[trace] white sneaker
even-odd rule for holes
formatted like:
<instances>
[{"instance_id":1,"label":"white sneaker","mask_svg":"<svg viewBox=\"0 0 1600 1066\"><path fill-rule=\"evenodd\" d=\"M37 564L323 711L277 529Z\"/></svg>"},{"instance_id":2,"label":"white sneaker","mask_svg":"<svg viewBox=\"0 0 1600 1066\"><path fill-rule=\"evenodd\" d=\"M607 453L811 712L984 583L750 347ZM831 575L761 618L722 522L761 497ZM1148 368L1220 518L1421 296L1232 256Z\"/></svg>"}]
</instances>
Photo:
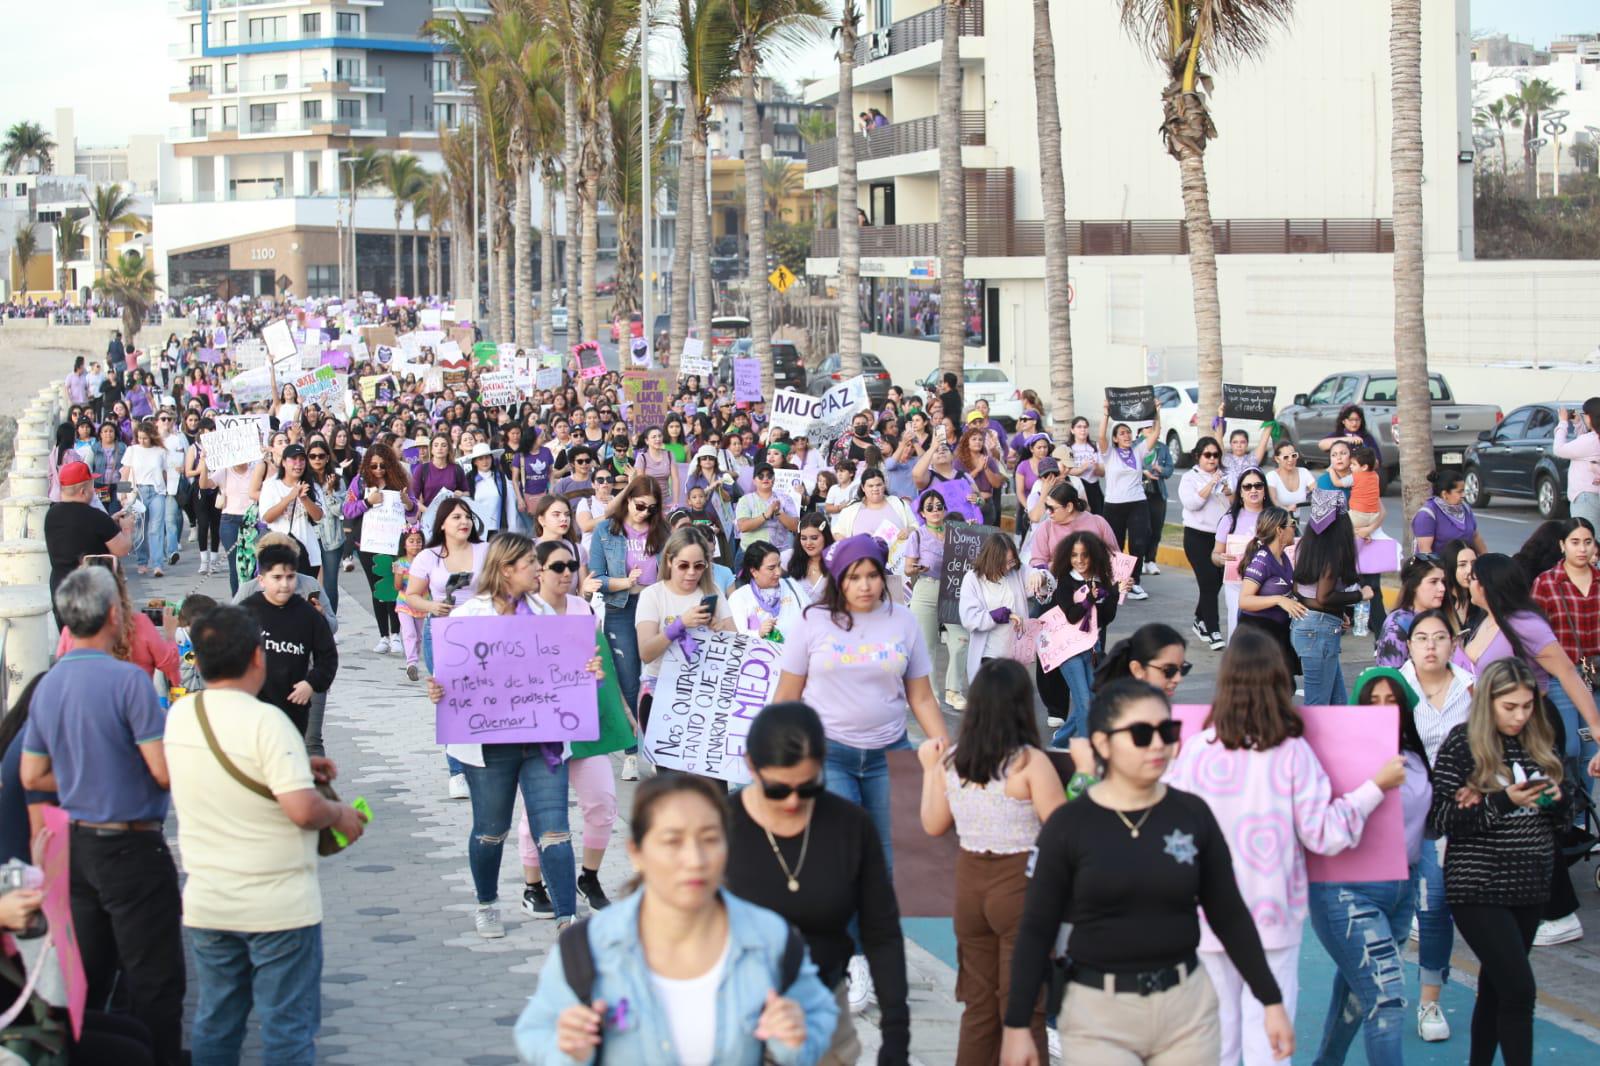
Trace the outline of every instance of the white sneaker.
<instances>
[{"instance_id":1,"label":"white sneaker","mask_svg":"<svg viewBox=\"0 0 1600 1066\"><path fill-rule=\"evenodd\" d=\"M1211 650L1218 651L1224 650L1227 645L1227 641L1219 631L1214 631L1209 635L1210 647Z\"/></svg>"},{"instance_id":2,"label":"white sneaker","mask_svg":"<svg viewBox=\"0 0 1600 1066\"><path fill-rule=\"evenodd\" d=\"M1578 915L1574 913L1562 918L1540 922L1533 942L1535 946L1551 946L1578 940L1583 937L1583 930Z\"/></svg>"},{"instance_id":3,"label":"white sneaker","mask_svg":"<svg viewBox=\"0 0 1600 1066\"><path fill-rule=\"evenodd\" d=\"M1143 564L1142 571L1143 575L1150 576L1158 576L1162 573L1159 567L1154 561L1148 561ZM1058 1043L1060 1038L1057 1038Z\"/></svg>"},{"instance_id":4,"label":"white sneaker","mask_svg":"<svg viewBox=\"0 0 1600 1066\"><path fill-rule=\"evenodd\" d=\"M505 938L506 931L499 917L497 905L492 904L479 905L474 915L475 928L479 936L485 939Z\"/></svg>"},{"instance_id":5,"label":"white sneaker","mask_svg":"<svg viewBox=\"0 0 1600 1066\"><path fill-rule=\"evenodd\" d=\"M638 756L630 754L625 756L621 777L622 781L634 781L638 780Z\"/></svg>"},{"instance_id":6,"label":"white sneaker","mask_svg":"<svg viewBox=\"0 0 1600 1066\"><path fill-rule=\"evenodd\" d=\"M390 650L390 639L387 637L380 637L373 649L376 654L388 654Z\"/></svg>"},{"instance_id":7,"label":"white sneaker","mask_svg":"<svg viewBox=\"0 0 1600 1066\"><path fill-rule=\"evenodd\" d=\"M1450 1035L1449 1025L1437 1001L1420 1004L1417 1014L1417 1027L1419 1037L1426 1042L1441 1042L1449 1039Z\"/></svg>"},{"instance_id":8,"label":"white sneaker","mask_svg":"<svg viewBox=\"0 0 1600 1066\"><path fill-rule=\"evenodd\" d=\"M1055 1060L1061 1060L1062 1056L1061 1040L1057 1029L1052 1027L1047 1029L1047 1048L1050 1057Z\"/></svg>"},{"instance_id":9,"label":"white sneaker","mask_svg":"<svg viewBox=\"0 0 1600 1066\"><path fill-rule=\"evenodd\" d=\"M960 693L953 690L947 690L945 694L945 703L955 711L961 711L965 710L967 703L966 698Z\"/></svg>"},{"instance_id":10,"label":"white sneaker","mask_svg":"<svg viewBox=\"0 0 1600 1066\"><path fill-rule=\"evenodd\" d=\"M1209 641L1210 635L1205 628L1201 621L1197 620L1192 623L1191 631L1202 641Z\"/></svg>"},{"instance_id":11,"label":"white sneaker","mask_svg":"<svg viewBox=\"0 0 1600 1066\"><path fill-rule=\"evenodd\" d=\"M1064 724L1064 719L1054 716L1047 716L1047 724L1051 730L1059 730Z\"/></svg>"},{"instance_id":12,"label":"white sneaker","mask_svg":"<svg viewBox=\"0 0 1600 1066\"><path fill-rule=\"evenodd\" d=\"M470 789L464 774L455 774L450 776L448 786L448 798L453 800L470 799Z\"/></svg>"},{"instance_id":13,"label":"white sneaker","mask_svg":"<svg viewBox=\"0 0 1600 1066\"><path fill-rule=\"evenodd\" d=\"M853 955L849 963L847 973L849 986L848 993L848 1001L850 1009L853 1013L858 1013L865 1009L875 998L870 970L866 958L861 955Z\"/></svg>"},{"instance_id":14,"label":"white sneaker","mask_svg":"<svg viewBox=\"0 0 1600 1066\"><path fill-rule=\"evenodd\" d=\"M1420 942L1420 918L1414 917L1409 936L1410 941L1415 942Z\"/></svg>"},{"instance_id":15,"label":"white sneaker","mask_svg":"<svg viewBox=\"0 0 1600 1066\"><path fill-rule=\"evenodd\" d=\"M1131 587L1128 594L1128 599L1133 600L1140 601L1149 599L1148 594L1140 585L1136 584Z\"/></svg>"}]
</instances>

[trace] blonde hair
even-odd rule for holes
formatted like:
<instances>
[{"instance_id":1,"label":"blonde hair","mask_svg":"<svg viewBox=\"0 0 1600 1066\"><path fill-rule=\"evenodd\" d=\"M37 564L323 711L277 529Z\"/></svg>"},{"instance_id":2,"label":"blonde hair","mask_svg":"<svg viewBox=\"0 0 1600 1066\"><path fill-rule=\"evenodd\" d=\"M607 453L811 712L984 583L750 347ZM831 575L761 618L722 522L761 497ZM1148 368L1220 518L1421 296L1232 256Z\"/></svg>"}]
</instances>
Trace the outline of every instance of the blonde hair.
<instances>
[{"instance_id":1,"label":"blonde hair","mask_svg":"<svg viewBox=\"0 0 1600 1066\"><path fill-rule=\"evenodd\" d=\"M476 586L478 594L490 596L491 600L508 598L506 569L516 565L534 550L534 543L523 535L511 533L501 533L490 541L482 566L477 575Z\"/></svg>"},{"instance_id":2,"label":"blonde hair","mask_svg":"<svg viewBox=\"0 0 1600 1066\"><path fill-rule=\"evenodd\" d=\"M1488 794L1502 790L1512 776L1505 762L1503 742L1495 721L1494 702L1519 689L1528 689L1534 696L1534 708L1519 738L1522 748L1548 778L1557 783L1562 781L1562 763L1554 745L1554 733L1543 709L1544 700L1531 669L1519 659L1509 658L1492 662L1478 677L1467 724L1468 743L1475 765L1468 782L1477 791Z\"/></svg>"},{"instance_id":3,"label":"blonde hair","mask_svg":"<svg viewBox=\"0 0 1600 1066\"><path fill-rule=\"evenodd\" d=\"M711 554L702 535L692 526L685 526L675 531L669 536L663 549L663 568L670 570L678 554L690 547L699 548L707 567L702 571L698 587L703 594L710 595L718 592L711 569Z\"/></svg>"}]
</instances>

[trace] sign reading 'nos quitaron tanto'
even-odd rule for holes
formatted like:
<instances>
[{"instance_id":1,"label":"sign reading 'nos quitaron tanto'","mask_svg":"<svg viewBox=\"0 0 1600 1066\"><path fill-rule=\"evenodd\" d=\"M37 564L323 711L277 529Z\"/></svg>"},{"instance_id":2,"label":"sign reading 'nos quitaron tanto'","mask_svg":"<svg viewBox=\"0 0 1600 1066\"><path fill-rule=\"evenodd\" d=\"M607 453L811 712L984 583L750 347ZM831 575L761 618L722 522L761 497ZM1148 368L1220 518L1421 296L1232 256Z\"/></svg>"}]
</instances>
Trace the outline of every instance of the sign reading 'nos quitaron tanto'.
<instances>
[{"instance_id":1,"label":"sign reading 'nos quitaron tanto'","mask_svg":"<svg viewBox=\"0 0 1600 1066\"><path fill-rule=\"evenodd\" d=\"M436 680L445 691L436 708L436 734L439 743L515 743L597 740L599 733L596 678L589 672L588 663L597 650L592 616L510 616L438 618L432 620Z\"/></svg>"},{"instance_id":2,"label":"sign reading 'nos quitaron tanto'","mask_svg":"<svg viewBox=\"0 0 1600 1066\"><path fill-rule=\"evenodd\" d=\"M750 780L744 757L746 738L755 715L770 702L777 684L782 646L748 633L696 632L697 650L689 657L676 645L669 646L655 690L643 745L657 767L706 775L740 785Z\"/></svg>"}]
</instances>

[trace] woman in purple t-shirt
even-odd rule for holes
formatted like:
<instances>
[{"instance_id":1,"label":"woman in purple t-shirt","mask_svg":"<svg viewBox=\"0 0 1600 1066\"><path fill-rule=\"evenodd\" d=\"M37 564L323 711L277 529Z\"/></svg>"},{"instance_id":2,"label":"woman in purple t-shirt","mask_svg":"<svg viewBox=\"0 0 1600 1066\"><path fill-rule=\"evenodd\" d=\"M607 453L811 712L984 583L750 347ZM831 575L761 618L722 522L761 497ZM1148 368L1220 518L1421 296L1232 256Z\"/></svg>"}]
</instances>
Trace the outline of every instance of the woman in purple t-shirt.
<instances>
[{"instance_id":1,"label":"woman in purple t-shirt","mask_svg":"<svg viewBox=\"0 0 1600 1066\"><path fill-rule=\"evenodd\" d=\"M873 819L892 868L887 750L910 750L905 718L908 707L929 738L947 737L946 727L930 682L931 662L917 621L907 608L888 599L885 544L863 533L835 542L824 555L829 577L822 600L805 609L798 632L787 635L779 683L772 702L802 700L819 712L828 742L825 779L828 790L865 808Z\"/></svg>"},{"instance_id":2,"label":"woman in purple t-shirt","mask_svg":"<svg viewBox=\"0 0 1600 1066\"><path fill-rule=\"evenodd\" d=\"M1435 545L1444 545L1456 540L1469 544L1481 556L1488 551L1471 507L1464 501L1465 487L1464 476L1459 469L1451 468L1433 471L1428 477L1435 494L1419 508L1411 523L1416 553L1427 553L1434 550Z\"/></svg>"},{"instance_id":3,"label":"woman in purple t-shirt","mask_svg":"<svg viewBox=\"0 0 1600 1066\"><path fill-rule=\"evenodd\" d=\"M1256 518L1253 537L1240 556L1244 561L1239 588L1237 626L1261 628L1280 645L1292 675L1299 676L1301 666L1290 641L1290 619L1304 616L1308 609L1297 600L1294 590L1293 564L1287 556L1287 549L1293 542L1297 533L1296 523L1289 511L1276 507L1266 507Z\"/></svg>"}]
</instances>

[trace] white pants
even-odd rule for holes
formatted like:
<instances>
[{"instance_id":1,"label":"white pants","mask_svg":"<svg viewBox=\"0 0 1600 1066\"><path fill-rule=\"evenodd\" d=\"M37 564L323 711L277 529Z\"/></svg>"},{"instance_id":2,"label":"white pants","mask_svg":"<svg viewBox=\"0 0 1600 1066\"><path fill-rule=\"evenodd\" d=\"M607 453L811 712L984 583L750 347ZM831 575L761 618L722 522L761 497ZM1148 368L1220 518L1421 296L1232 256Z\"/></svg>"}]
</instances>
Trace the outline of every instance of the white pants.
<instances>
[{"instance_id":1,"label":"white pants","mask_svg":"<svg viewBox=\"0 0 1600 1066\"><path fill-rule=\"evenodd\" d=\"M1236 630L1242 584L1238 583L1226 582L1223 586L1224 597L1226 609L1224 635L1230 639Z\"/></svg>"},{"instance_id":2,"label":"white pants","mask_svg":"<svg viewBox=\"0 0 1600 1066\"><path fill-rule=\"evenodd\" d=\"M1243 1056L1244 1066L1273 1066L1275 1060L1265 1032L1263 1006L1251 993L1239 972L1225 953L1220 951L1200 951L1198 955L1215 988L1218 1000L1221 1037L1220 1066L1235 1066ZM1266 959L1283 997L1283 1004L1293 1023L1298 989L1298 962L1300 944L1289 947L1265 951Z\"/></svg>"}]
</instances>

